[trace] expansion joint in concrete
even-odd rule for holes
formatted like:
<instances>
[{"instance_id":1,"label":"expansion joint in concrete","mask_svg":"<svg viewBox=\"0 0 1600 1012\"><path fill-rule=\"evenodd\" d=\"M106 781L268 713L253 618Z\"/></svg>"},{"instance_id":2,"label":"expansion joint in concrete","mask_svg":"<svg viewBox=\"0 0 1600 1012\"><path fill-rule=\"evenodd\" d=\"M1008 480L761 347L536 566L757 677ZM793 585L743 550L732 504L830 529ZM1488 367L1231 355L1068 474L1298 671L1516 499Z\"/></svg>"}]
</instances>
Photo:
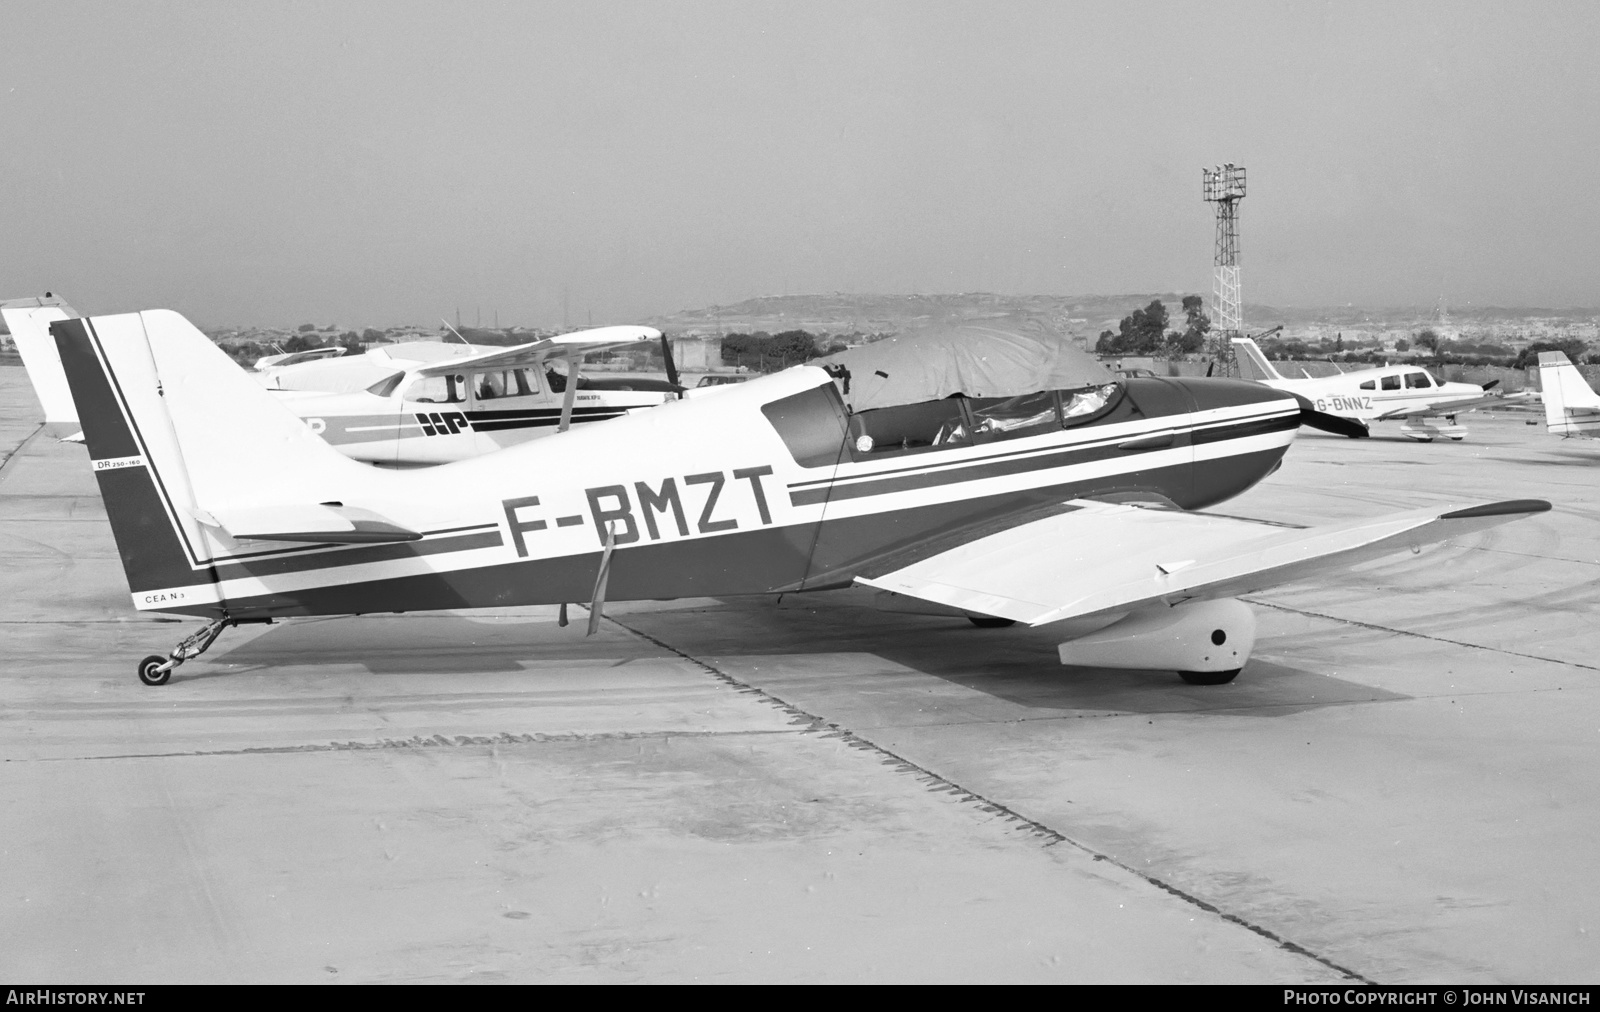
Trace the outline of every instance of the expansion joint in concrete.
<instances>
[{"instance_id":1,"label":"expansion joint in concrete","mask_svg":"<svg viewBox=\"0 0 1600 1012\"><path fill-rule=\"evenodd\" d=\"M36 438L44 429L45 425L42 421L37 427L11 449L0 456L0 480L4 479L6 471L13 459Z\"/></svg>"},{"instance_id":2,"label":"expansion joint in concrete","mask_svg":"<svg viewBox=\"0 0 1600 1012\"><path fill-rule=\"evenodd\" d=\"M1586 664L1578 661L1566 660L1484 645L1332 615L1282 605L1251 598L1241 598L1250 604L1287 613L1326 620L1355 627L1426 640L1481 651L1592 671L1600 671L1600 665Z\"/></svg>"},{"instance_id":3,"label":"expansion joint in concrete","mask_svg":"<svg viewBox=\"0 0 1600 1012\"><path fill-rule=\"evenodd\" d=\"M500 733L491 735L413 736L409 738L300 744L295 745L251 747L236 749L51 757L35 759L6 759L2 762L62 762L170 758L193 758L352 751L370 751L579 742L583 743L628 740L655 740L679 738L722 738L796 734L799 729L755 729L734 731L655 731L588 734Z\"/></svg>"},{"instance_id":4,"label":"expansion joint in concrete","mask_svg":"<svg viewBox=\"0 0 1600 1012\"><path fill-rule=\"evenodd\" d=\"M1002 803L975 792L857 733L805 710L771 692L748 683L652 635L608 615L604 618L627 632L681 658L739 692L754 695L808 726L807 730L842 741L850 747L876 754L897 771L915 776L929 790L944 793L1023 828L1048 847L1064 843L1100 862L1105 862L1193 906L1274 943L1282 949L1321 964L1359 983L1375 983L1362 975L1237 914L1230 913L1194 895L1134 867L1065 834Z\"/></svg>"}]
</instances>

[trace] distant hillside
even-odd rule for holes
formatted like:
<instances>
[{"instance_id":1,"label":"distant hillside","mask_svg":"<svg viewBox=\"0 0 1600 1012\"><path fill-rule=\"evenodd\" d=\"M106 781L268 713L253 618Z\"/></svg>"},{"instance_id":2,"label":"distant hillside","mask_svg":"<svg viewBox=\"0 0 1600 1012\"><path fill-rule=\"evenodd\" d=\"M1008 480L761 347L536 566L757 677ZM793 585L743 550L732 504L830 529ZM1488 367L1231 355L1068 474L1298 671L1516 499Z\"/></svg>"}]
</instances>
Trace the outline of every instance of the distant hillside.
<instances>
[{"instance_id":1,"label":"distant hillside","mask_svg":"<svg viewBox=\"0 0 1600 1012\"><path fill-rule=\"evenodd\" d=\"M913 295L863 294L800 295L763 297L727 305L685 310L643 321L673 334L803 330L815 333L890 333L939 322L1034 318L1070 335L1092 339L1104 329L1114 329L1121 318L1159 297L1176 318L1184 294L1201 294L1210 304L1212 294L1167 292L1112 295L1008 295L988 293ZM1247 303L1243 314L1249 330L1264 329L1275 325L1426 326L1433 322L1434 307L1281 307ZM1449 319L1457 326L1524 320L1581 321L1600 317L1600 310L1451 306Z\"/></svg>"},{"instance_id":2,"label":"distant hillside","mask_svg":"<svg viewBox=\"0 0 1600 1012\"><path fill-rule=\"evenodd\" d=\"M1158 297L1175 310L1181 304L1182 294L1172 293L1091 296L1004 295L988 293L920 295L838 294L755 298L731 305L683 311L645 321L670 333L778 332L799 329L815 333L892 333L940 322L970 322L1033 319L1075 336L1091 336Z\"/></svg>"}]
</instances>

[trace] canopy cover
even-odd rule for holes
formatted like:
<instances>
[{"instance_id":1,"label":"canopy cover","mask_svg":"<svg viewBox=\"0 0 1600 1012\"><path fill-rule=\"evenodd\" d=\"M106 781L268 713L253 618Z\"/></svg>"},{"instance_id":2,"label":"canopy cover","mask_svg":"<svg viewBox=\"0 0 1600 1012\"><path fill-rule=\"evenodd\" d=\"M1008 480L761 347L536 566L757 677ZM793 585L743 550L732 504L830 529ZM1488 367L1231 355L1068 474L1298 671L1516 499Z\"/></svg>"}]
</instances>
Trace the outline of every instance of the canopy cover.
<instances>
[{"instance_id":1,"label":"canopy cover","mask_svg":"<svg viewBox=\"0 0 1600 1012\"><path fill-rule=\"evenodd\" d=\"M855 411L940 399L959 393L971 397L1008 397L1049 389L1074 389L1115 382L1113 374L1090 356L1039 325L1006 321L997 323L958 323L931 326L814 360L811 365L846 368L849 373L848 388L834 369L846 403Z\"/></svg>"}]
</instances>

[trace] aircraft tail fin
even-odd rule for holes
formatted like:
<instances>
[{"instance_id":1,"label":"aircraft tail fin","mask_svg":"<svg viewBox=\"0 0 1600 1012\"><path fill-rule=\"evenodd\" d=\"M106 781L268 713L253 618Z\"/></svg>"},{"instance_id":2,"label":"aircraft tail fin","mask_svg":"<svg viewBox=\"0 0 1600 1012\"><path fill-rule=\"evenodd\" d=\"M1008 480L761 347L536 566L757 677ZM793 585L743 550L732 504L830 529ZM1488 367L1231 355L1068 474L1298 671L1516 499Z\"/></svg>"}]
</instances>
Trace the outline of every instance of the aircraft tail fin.
<instances>
[{"instance_id":1,"label":"aircraft tail fin","mask_svg":"<svg viewBox=\"0 0 1600 1012\"><path fill-rule=\"evenodd\" d=\"M76 426L79 418L49 326L54 321L77 317L77 313L63 301L48 294L44 297L24 298L0 301L0 312L18 350L48 426Z\"/></svg>"},{"instance_id":2,"label":"aircraft tail fin","mask_svg":"<svg viewBox=\"0 0 1600 1012\"><path fill-rule=\"evenodd\" d=\"M217 589L212 560L236 547L214 516L275 502L321 504L341 502L372 470L342 456L281 405L183 317L166 309L139 313L58 321L51 325L136 607L216 615L225 604Z\"/></svg>"},{"instance_id":3,"label":"aircraft tail fin","mask_svg":"<svg viewBox=\"0 0 1600 1012\"><path fill-rule=\"evenodd\" d=\"M1540 352L1539 363L1542 398L1545 408L1548 432L1564 435L1600 435L1600 398L1562 351Z\"/></svg>"},{"instance_id":4,"label":"aircraft tail fin","mask_svg":"<svg viewBox=\"0 0 1600 1012\"><path fill-rule=\"evenodd\" d=\"M1241 376L1246 379L1260 381L1285 379L1273 366L1253 340L1248 338L1233 338L1232 343L1240 368Z\"/></svg>"}]
</instances>

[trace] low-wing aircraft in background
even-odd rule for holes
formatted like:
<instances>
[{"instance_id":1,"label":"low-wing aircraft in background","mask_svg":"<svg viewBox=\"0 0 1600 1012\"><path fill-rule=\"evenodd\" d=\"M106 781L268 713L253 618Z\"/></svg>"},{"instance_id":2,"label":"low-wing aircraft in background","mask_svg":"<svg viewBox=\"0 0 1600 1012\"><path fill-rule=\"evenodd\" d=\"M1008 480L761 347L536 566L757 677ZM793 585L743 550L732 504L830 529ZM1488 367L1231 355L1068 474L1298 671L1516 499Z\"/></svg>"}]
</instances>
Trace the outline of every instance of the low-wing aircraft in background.
<instances>
[{"instance_id":1,"label":"low-wing aircraft in background","mask_svg":"<svg viewBox=\"0 0 1600 1012\"><path fill-rule=\"evenodd\" d=\"M1456 422L1456 414L1478 407L1502 402L1500 395L1488 393L1497 381L1484 385L1441 381L1419 366L1386 366L1357 370L1326 377L1293 379L1281 375L1251 338L1235 338L1232 342L1245 377L1307 398L1317 410L1351 419L1367 430L1374 421L1401 420L1400 434L1425 443L1442 436L1460 442L1467 434L1467 429Z\"/></svg>"},{"instance_id":2,"label":"low-wing aircraft in background","mask_svg":"<svg viewBox=\"0 0 1600 1012\"><path fill-rule=\"evenodd\" d=\"M429 465L464 459L566 429L659 405L680 392L669 346L658 329L636 326L614 326L574 332L509 348L421 342L380 347L360 356L324 356L268 367L258 378L315 432L348 456L369 463L400 467ZM48 294L42 298L13 299L0 303L0 310L14 338L51 430L78 432L77 412L48 324L79 315L62 301ZM597 379L582 375L582 356L647 341L660 341L666 358L668 381Z\"/></svg>"},{"instance_id":3,"label":"low-wing aircraft in background","mask_svg":"<svg viewBox=\"0 0 1600 1012\"><path fill-rule=\"evenodd\" d=\"M54 339L48 329L51 322L80 315L62 300L48 292L42 297L17 298L0 301L0 313L13 339L41 406L48 431L58 436L74 433L67 438L78 440L78 424L77 413L65 375L61 367Z\"/></svg>"},{"instance_id":4,"label":"low-wing aircraft in background","mask_svg":"<svg viewBox=\"0 0 1600 1012\"><path fill-rule=\"evenodd\" d=\"M177 313L159 311L58 321L51 325L83 424L91 460L137 610L202 617L207 623L171 651L139 662L140 680L158 685L233 625L299 616L545 604L588 601L591 633L607 601L790 593L862 584L963 610L981 624L1050 625L1061 632L1063 663L1177 671L1194 684L1226 683L1246 663L1254 643L1254 615L1236 596L1548 510L1540 500L1442 506L1307 530L1190 512L1239 494L1275 470L1302 422L1328 422L1292 397L1251 382L1114 377L1086 356L1052 349L1050 361L973 353L973 368L928 368L926 350L906 345L906 372L868 345L869 372L852 375L848 352L821 368L802 365L718 392L423 472L363 467L323 442Z\"/></svg>"},{"instance_id":5,"label":"low-wing aircraft in background","mask_svg":"<svg viewBox=\"0 0 1600 1012\"><path fill-rule=\"evenodd\" d=\"M1547 431L1566 437L1600 438L1600 397L1562 351L1539 353L1541 396L1546 415Z\"/></svg>"}]
</instances>

